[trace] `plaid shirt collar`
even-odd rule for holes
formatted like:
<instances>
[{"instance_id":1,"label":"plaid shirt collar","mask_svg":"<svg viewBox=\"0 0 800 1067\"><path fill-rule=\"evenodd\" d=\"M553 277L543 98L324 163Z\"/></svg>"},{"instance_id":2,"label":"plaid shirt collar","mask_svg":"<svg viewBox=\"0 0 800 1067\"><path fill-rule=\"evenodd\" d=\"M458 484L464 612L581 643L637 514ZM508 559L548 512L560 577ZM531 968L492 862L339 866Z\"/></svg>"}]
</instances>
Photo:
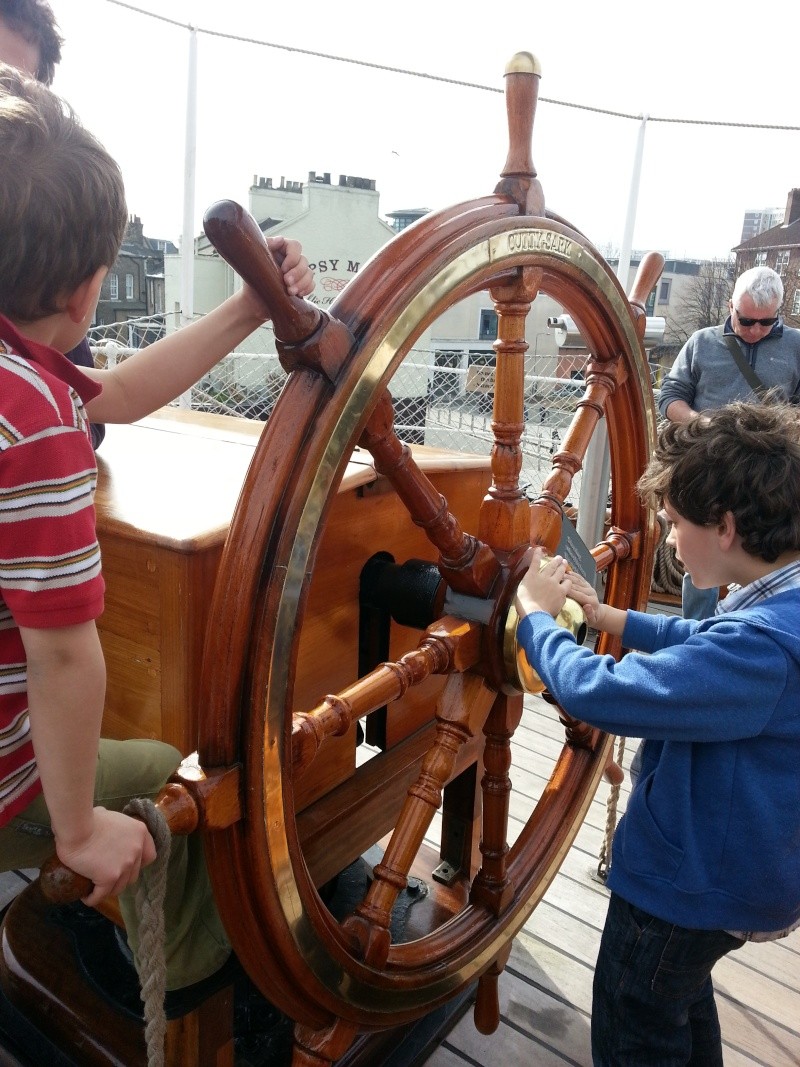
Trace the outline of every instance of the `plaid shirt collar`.
<instances>
[{"instance_id":1,"label":"plaid shirt collar","mask_svg":"<svg viewBox=\"0 0 800 1067\"><path fill-rule=\"evenodd\" d=\"M749 608L772 596L790 589L800 588L800 559L764 576L743 587L739 587L732 591L717 606L715 614L721 614L731 611Z\"/></svg>"}]
</instances>

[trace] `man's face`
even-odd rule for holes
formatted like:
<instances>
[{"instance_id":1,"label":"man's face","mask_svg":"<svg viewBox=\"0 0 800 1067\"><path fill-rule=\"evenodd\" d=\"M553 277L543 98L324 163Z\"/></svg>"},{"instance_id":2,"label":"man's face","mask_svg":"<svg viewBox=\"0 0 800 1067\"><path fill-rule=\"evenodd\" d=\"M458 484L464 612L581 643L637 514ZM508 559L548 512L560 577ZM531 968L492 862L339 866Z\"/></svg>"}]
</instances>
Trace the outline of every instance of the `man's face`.
<instances>
[{"instance_id":1,"label":"man's face","mask_svg":"<svg viewBox=\"0 0 800 1067\"><path fill-rule=\"evenodd\" d=\"M748 344L753 344L767 336L771 330L773 323L766 325L755 324L747 326L741 322L741 318L750 319L776 319L779 307L777 303L759 306L755 304L751 296L746 293L729 302L734 333Z\"/></svg>"},{"instance_id":2,"label":"man's face","mask_svg":"<svg viewBox=\"0 0 800 1067\"><path fill-rule=\"evenodd\" d=\"M29 42L20 34L12 29L0 17L0 61L14 67L33 78L37 76L40 63L40 52L38 46Z\"/></svg>"}]
</instances>

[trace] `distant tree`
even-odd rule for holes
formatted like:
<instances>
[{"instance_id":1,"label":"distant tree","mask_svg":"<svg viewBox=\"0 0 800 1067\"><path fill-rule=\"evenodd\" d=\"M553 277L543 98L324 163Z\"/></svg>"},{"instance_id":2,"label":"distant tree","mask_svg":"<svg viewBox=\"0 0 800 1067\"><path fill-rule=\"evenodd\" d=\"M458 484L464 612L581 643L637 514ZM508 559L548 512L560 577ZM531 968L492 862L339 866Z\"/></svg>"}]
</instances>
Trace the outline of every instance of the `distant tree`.
<instances>
[{"instance_id":1,"label":"distant tree","mask_svg":"<svg viewBox=\"0 0 800 1067\"><path fill-rule=\"evenodd\" d=\"M597 246L600 253L606 261L613 261L618 262L620 255L620 249L618 245L614 244L610 240L602 244Z\"/></svg>"},{"instance_id":2,"label":"distant tree","mask_svg":"<svg viewBox=\"0 0 800 1067\"><path fill-rule=\"evenodd\" d=\"M729 312L728 306L735 280L733 258L709 260L703 263L699 272L686 288L674 321L674 331L676 338L683 342L697 330L721 324L725 321Z\"/></svg>"}]
</instances>

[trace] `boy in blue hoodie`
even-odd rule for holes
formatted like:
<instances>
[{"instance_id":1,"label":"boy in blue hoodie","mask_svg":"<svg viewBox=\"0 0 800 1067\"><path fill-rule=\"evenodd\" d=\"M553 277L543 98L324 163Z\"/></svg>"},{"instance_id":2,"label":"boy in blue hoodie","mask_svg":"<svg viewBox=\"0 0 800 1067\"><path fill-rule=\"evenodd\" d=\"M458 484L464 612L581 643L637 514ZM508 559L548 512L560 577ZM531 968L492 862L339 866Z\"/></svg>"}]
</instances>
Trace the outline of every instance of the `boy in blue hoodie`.
<instances>
[{"instance_id":1,"label":"boy in blue hoodie","mask_svg":"<svg viewBox=\"0 0 800 1067\"><path fill-rule=\"evenodd\" d=\"M599 603L593 588L555 559L539 571L540 549L517 592L518 632L529 660L565 712L613 734L645 738L641 776L617 830L608 884L612 892L595 973L591 1024L594 1067L723 1067L722 1050L711 972L718 959L746 942L778 939L800 924L800 412L790 406L734 404L683 424L667 424L638 488L645 501L666 511L676 552L697 587L734 586L714 616L701 622L621 610ZM578 645L554 620L567 594L582 604L593 627L620 636L629 652L619 662Z\"/></svg>"}]
</instances>

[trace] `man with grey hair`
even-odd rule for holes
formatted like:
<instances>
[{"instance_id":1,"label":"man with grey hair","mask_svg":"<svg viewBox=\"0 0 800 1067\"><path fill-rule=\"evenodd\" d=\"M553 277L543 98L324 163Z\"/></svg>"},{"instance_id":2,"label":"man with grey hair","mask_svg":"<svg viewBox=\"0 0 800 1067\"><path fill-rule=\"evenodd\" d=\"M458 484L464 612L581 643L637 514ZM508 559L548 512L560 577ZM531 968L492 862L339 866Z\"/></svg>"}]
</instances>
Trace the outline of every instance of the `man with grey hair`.
<instances>
[{"instance_id":1,"label":"man with grey hair","mask_svg":"<svg viewBox=\"0 0 800 1067\"><path fill-rule=\"evenodd\" d=\"M716 409L734 401L755 402L766 393L793 404L800 404L800 330L785 326L780 316L784 293L781 277L771 268L759 266L743 272L737 280L729 304L730 314L724 325L700 330L692 334L678 355L672 368L662 383L659 399L659 412L672 422L687 422L703 412ZM683 582L683 613L686 618L702 619L714 614L719 589L696 589L687 573Z\"/></svg>"}]
</instances>

